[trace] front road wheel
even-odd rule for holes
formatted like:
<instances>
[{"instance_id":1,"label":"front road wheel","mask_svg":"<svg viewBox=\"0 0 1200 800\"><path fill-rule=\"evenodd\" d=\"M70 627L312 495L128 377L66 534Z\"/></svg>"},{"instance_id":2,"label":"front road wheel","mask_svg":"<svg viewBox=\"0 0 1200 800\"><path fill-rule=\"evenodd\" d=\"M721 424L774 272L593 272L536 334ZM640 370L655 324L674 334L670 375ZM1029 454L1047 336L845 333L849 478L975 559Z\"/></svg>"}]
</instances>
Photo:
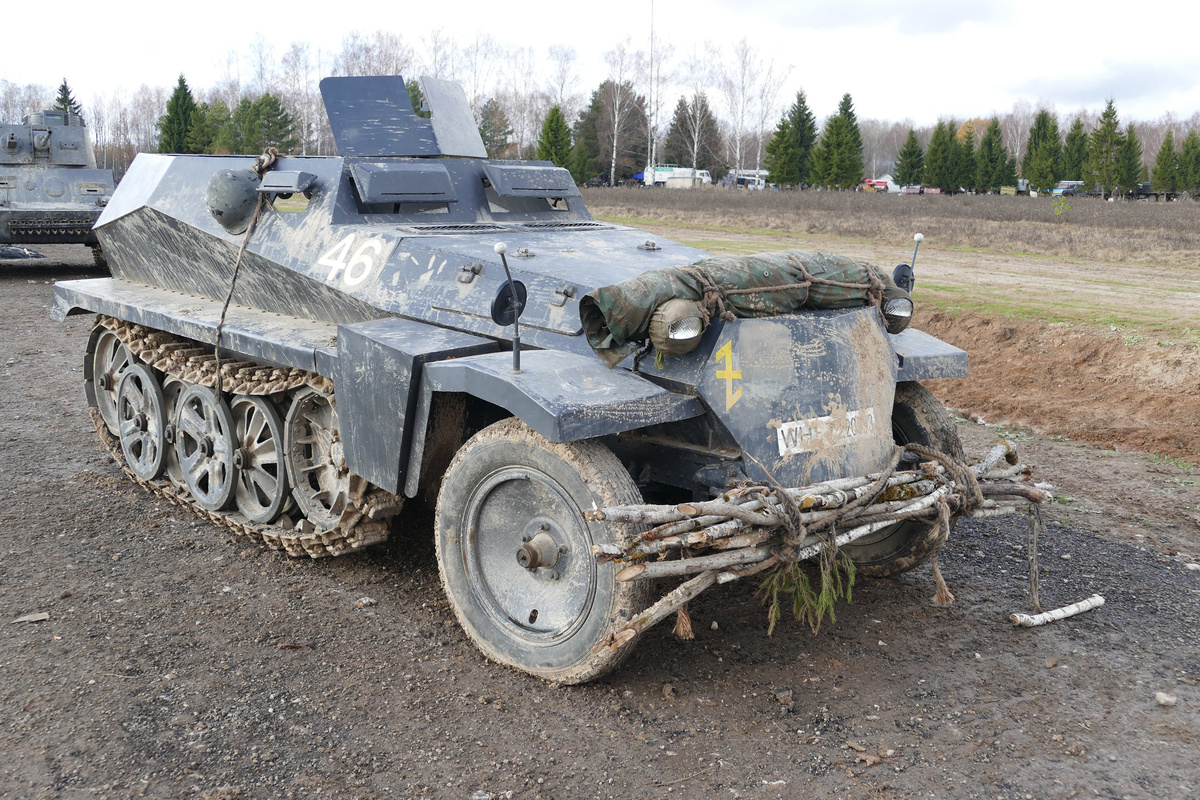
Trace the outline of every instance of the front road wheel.
<instances>
[{"instance_id":1,"label":"front road wheel","mask_svg":"<svg viewBox=\"0 0 1200 800\"><path fill-rule=\"evenodd\" d=\"M586 682L618 666L633 646L593 651L650 602L645 582L616 583L614 563L597 564L592 554L592 545L617 544L633 533L629 526L583 519L586 509L642 502L639 491L614 454L598 442L551 443L515 418L489 426L469 440L458 452L446 472L436 509L436 550L443 586L460 625L490 659L555 682L569 684Z\"/></svg>"}]
</instances>

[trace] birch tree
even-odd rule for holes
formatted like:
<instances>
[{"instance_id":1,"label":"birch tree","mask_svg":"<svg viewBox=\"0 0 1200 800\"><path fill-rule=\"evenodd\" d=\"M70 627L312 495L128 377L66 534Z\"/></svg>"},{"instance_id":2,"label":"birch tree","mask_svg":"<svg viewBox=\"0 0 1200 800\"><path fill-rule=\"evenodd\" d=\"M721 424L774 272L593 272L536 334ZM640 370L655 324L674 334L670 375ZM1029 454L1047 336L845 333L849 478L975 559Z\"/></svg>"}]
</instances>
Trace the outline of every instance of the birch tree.
<instances>
[{"instance_id":1,"label":"birch tree","mask_svg":"<svg viewBox=\"0 0 1200 800\"><path fill-rule=\"evenodd\" d=\"M611 141L608 149L610 158L609 183L615 187L618 156L630 116L635 110L636 93L631 79L637 72L639 65L638 54L630 50L628 38L604 55L608 69L608 94L605 104L606 119L611 132Z\"/></svg>"},{"instance_id":2,"label":"birch tree","mask_svg":"<svg viewBox=\"0 0 1200 800\"><path fill-rule=\"evenodd\" d=\"M555 45L550 47L548 52L549 66L546 88L549 103L560 107L569 124L576 119L582 107L583 102L577 90L579 79L577 68L577 53L574 47L562 45Z\"/></svg>"},{"instance_id":3,"label":"birch tree","mask_svg":"<svg viewBox=\"0 0 1200 800\"><path fill-rule=\"evenodd\" d=\"M763 66L749 40L744 37L734 46L730 62L726 62L720 50L713 50L710 57L717 66L717 85L725 101L728 114L727 122L730 126L730 135L727 143L732 149L730 161L735 173L745 169L745 135L751 124L756 87L763 71Z\"/></svg>"}]
</instances>

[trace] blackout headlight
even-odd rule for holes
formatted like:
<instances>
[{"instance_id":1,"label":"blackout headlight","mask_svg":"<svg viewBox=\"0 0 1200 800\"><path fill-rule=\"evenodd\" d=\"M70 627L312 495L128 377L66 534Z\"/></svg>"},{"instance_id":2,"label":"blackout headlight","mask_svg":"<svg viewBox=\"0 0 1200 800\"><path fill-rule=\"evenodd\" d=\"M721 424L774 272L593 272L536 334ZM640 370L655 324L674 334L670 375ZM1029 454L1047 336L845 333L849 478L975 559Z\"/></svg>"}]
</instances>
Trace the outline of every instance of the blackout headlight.
<instances>
[{"instance_id":1,"label":"blackout headlight","mask_svg":"<svg viewBox=\"0 0 1200 800\"><path fill-rule=\"evenodd\" d=\"M703 319L695 302L681 298L675 298L659 306L653 313L649 327L650 338L657 351L665 355L677 356L689 353L697 347L704 331Z\"/></svg>"},{"instance_id":2,"label":"blackout headlight","mask_svg":"<svg viewBox=\"0 0 1200 800\"><path fill-rule=\"evenodd\" d=\"M898 334L907 328L911 321L914 309L911 299L904 297L887 300L883 306L883 313L886 324L887 332L894 334Z\"/></svg>"}]
</instances>

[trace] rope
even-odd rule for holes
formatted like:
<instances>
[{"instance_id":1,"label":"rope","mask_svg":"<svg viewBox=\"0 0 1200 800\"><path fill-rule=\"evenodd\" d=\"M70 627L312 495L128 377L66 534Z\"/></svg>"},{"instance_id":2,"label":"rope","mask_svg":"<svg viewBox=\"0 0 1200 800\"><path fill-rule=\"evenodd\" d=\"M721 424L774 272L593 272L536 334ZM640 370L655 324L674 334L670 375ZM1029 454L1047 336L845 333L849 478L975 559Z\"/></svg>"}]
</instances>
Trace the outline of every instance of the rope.
<instances>
[{"instance_id":1,"label":"rope","mask_svg":"<svg viewBox=\"0 0 1200 800\"><path fill-rule=\"evenodd\" d=\"M214 391L218 394L223 391L223 382L221 374L220 341L227 313L234 291L243 256L264 204L265 194L257 193L255 206L238 252L235 262L228 293L225 299L216 331L216 341L214 345L215 363ZM264 153L257 157L252 168L260 180L273 166L278 156L276 147L269 147Z\"/></svg>"}]
</instances>

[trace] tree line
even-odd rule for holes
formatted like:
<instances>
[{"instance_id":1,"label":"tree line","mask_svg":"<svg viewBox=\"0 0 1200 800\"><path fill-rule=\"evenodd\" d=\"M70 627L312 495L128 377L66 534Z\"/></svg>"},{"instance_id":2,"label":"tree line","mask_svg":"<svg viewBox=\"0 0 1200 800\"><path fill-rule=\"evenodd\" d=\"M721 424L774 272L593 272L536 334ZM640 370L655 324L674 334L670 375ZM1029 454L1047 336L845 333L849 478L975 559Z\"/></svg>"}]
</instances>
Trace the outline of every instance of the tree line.
<instances>
[{"instance_id":1,"label":"tree line","mask_svg":"<svg viewBox=\"0 0 1200 800\"><path fill-rule=\"evenodd\" d=\"M604 55L608 76L590 92L580 92L576 52L570 47L503 47L485 35L463 44L436 30L417 43L389 31L349 34L335 51L321 50L306 42L293 43L280 54L261 34L245 54L229 57L225 77L198 91L182 76L173 91L149 86L92 99L84 110L101 165L122 172L137 152L256 152L268 145L292 154L333 154L334 147L316 84L325 75L423 74L462 82L490 157L541 158L568 168L579 183L611 184L626 181L652 163L670 163L707 170L716 177L741 170L767 168L774 183L848 188L888 172L930 185L981 190L1013 180L1013 171L1039 186L1066 179L1127 186L1136 161L1142 177L1165 191L1196 187L1200 113L1183 123L1168 114L1154 122L1132 122L1112 130L1116 112L1080 113L1066 119L1022 101L992 119L940 120L936 126L918 127L907 121L858 120L849 92L820 124L801 91L786 110L777 95L791 72L743 40L732 44L698 46L677 57L672 46L661 42L639 50L626 38ZM0 79L0 120L9 121L49 106L53 93L40 86L19 86Z\"/></svg>"}]
</instances>

